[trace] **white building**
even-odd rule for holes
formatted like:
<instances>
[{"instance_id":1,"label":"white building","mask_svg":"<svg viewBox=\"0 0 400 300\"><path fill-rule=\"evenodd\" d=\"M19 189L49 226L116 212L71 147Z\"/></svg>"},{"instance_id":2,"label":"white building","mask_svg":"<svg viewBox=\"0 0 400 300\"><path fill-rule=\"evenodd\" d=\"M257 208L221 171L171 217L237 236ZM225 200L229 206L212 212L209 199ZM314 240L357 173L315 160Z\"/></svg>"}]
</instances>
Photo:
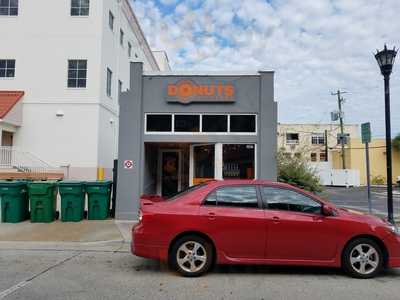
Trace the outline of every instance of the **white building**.
<instances>
[{"instance_id":1,"label":"white building","mask_svg":"<svg viewBox=\"0 0 400 300\"><path fill-rule=\"evenodd\" d=\"M0 2L0 129L2 146L12 146L44 161L50 165L67 169L70 178L95 179L98 168L105 168L106 177L110 177L114 158L117 154L117 139L119 108L118 101L119 89L129 89L129 61L143 61L145 70L154 71L169 69L167 57L163 52L157 52L156 57L152 52L133 12L128 0L12 0Z\"/></svg>"}]
</instances>

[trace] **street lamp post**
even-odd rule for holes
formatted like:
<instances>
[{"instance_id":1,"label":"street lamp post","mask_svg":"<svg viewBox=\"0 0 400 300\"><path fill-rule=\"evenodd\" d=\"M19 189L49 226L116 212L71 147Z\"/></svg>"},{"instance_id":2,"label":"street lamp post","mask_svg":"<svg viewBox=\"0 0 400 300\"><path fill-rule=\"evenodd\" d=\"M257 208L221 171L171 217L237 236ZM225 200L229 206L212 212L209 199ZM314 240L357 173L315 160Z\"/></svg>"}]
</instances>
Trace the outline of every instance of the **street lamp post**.
<instances>
[{"instance_id":1,"label":"street lamp post","mask_svg":"<svg viewBox=\"0 0 400 300\"><path fill-rule=\"evenodd\" d=\"M375 56L376 59L380 68L381 72L384 77L385 103L385 113L386 135L386 150L387 172L387 195L388 217L388 221L394 224L393 212L393 208L392 171L392 150L391 131L390 108L390 77L397 52L394 47L393 50L387 49L387 46L385 45L383 50L376 53Z\"/></svg>"}]
</instances>

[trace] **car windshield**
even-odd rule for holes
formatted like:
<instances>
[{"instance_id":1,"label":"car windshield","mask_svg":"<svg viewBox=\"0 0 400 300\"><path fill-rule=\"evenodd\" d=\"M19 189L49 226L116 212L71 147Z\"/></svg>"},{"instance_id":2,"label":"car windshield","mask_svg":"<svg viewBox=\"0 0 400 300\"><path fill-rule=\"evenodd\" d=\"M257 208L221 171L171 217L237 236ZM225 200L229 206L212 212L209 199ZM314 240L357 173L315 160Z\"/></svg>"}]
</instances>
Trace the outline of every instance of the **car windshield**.
<instances>
[{"instance_id":1,"label":"car windshield","mask_svg":"<svg viewBox=\"0 0 400 300\"><path fill-rule=\"evenodd\" d=\"M207 185L207 183L200 183L202 184L195 185L183 190L178 192L178 193L172 195L165 200L170 201L171 201L176 199L189 193L193 191L203 187Z\"/></svg>"}]
</instances>

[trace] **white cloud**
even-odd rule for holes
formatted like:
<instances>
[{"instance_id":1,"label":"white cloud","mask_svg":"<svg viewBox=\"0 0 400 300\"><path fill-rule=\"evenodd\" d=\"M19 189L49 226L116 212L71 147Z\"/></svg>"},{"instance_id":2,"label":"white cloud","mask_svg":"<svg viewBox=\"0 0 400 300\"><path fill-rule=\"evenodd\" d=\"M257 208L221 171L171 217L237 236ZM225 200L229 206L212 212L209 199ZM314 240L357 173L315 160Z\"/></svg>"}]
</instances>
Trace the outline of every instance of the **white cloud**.
<instances>
[{"instance_id":1,"label":"white cloud","mask_svg":"<svg viewBox=\"0 0 400 300\"><path fill-rule=\"evenodd\" d=\"M329 94L338 88L347 90L345 109L347 122L356 123L371 121L375 136L384 136L384 122L383 81L372 53L377 48L382 48L384 43L400 46L400 21L398 15L400 8L400 0L301 0L249 0L243 1L221 0L190 0L186 1L160 0L163 4L177 5L166 11L153 0L135 0L133 6L151 46L156 49L165 49L168 53L173 69L208 70L272 69L276 71L276 98L279 103L279 121L284 122L329 122L329 112L336 109L336 99ZM400 132L400 82L400 63L399 60L392 76L392 110L393 132Z\"/></svg>"}]
</instances>

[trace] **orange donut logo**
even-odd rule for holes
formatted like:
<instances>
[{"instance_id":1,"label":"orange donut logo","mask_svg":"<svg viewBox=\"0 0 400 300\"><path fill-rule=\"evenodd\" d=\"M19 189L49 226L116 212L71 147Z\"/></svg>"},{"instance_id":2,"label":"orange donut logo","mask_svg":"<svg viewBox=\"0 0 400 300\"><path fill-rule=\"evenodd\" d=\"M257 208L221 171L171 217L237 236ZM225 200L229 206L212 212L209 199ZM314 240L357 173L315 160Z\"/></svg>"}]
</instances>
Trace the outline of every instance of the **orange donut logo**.
<instances>
[{"instance_id":1,"label":"orange donut logo","mask_svg":"<svg viewBox=\"0 0 400 300\"><path fill-rule=\"evenodd\" d=\"M194 102L234 102L233 98L235 94L235 88L233 84L228 84L220 82L214 83L208 85L202 84L197 84L191 80L181 80L174 84L168 84L167 91L168 101L175 102L187 103Z\"/></svg>"}]
</instances>

